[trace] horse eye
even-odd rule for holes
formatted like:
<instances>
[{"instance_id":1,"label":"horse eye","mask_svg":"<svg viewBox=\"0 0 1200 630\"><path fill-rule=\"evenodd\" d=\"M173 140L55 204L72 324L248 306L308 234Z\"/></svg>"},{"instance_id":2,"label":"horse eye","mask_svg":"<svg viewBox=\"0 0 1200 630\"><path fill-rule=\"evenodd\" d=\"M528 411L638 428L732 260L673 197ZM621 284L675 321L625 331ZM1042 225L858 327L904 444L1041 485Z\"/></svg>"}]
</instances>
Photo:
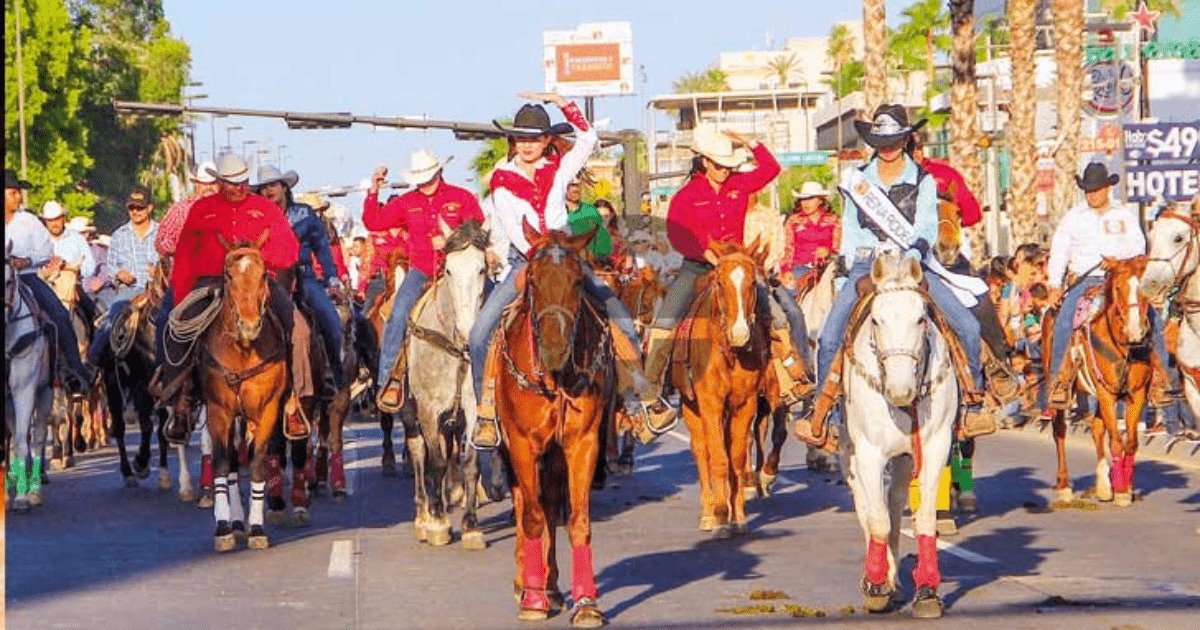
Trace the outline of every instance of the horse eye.
<instances>
[{"instance_id":1,"label":"horse eye","mask_svg":"<svg viewBox=\"0 0 1200 630\"><path fill-rule=\"evenodd\" d=\"M1179 243L1183 242L1184 238L1182 235L1176 235L1174 239L1174 243Z\"/></svg>"}]
</instances>

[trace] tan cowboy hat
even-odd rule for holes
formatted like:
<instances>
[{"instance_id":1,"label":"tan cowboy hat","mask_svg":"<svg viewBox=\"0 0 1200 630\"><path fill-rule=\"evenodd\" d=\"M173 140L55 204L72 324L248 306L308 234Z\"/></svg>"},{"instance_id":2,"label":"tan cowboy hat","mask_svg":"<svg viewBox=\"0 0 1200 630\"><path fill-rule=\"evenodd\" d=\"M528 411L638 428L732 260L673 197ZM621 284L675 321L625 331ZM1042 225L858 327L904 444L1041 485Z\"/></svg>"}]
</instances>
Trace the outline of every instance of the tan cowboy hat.
<instances>
[{"instance_id":1,"label":"tan cowboy hat","mask_svg":"<svg viewBox=\"0 0 1200 630\"><path fill-rule=\"evenodd\" d=\"M330 202L325 196L318 192L309 192L298 195L296 202L307 205L316 210L320 210L330 207Z\"/></svg>"},{"instance_id":2,"label":"tan cowboy hat","mask_svg":"<svg viewBox=\"0 0 1200 630\"><path fill-rule=\"evenodd\" d=\"M293 169L286 172L280 172L279 169L273 166L268 165L259 167L257 174L257 179L254 188L259 189L264 186L272 183L281 182L290 189L293 189L299 181L299 176Z\"/></svg>"},{"instance_id":3,"label":"tan cowboy hat","mask_svg":"<svg viewBox=\"0 0 1200 630\"><path fill-rule=\"evenodd\" d=\"M735 168L746 162L749 154L743 147L734 148L732 140L720 132L714 124L708 123L697 125L693 132L693 139L690 147L693 151L710 159L716 164L730 168Z\"/></svg>"},{"instance_id":4,"label":"tan cowboy hat","mask_svg":"<svg viewBox=\"0 0 1200 630\"><path fill-rule=\"evenodd\" d=\"M453 155L444 161L439 160L430 150L422 149L412 153L410 157L410 168L403 173L404 180L411 186L416 187L425 184L432 180L436 174L442 170L446 164L453 160Z\"/></svg>"},{"instance_id":5,"label":"tan cowboy hat","mask_svg":"<svg viewBox=\"0 0 1200 630\"><path fill-rule=\"evenodd\" d=\"M53 220L66 216L66 209L58 202L54 200L48 200L43 206L41 210L41 218L44 220Z\"/></svg>"},{"instance_id":6,"label":"tan cowboy hat","mask_svg":"<svg viewBox=\"0 0 1200 630\"><path fill-rule=\"evenodd\" d=\"M218 158L215 168L207 168L206 172L216 179L235 184L241 184L249 182L249 168L245 161L238 155L231 153L225 153Z\"/></svg>"},{"instance_id":7,"label":"tan cowboy hat","mask_svg":"<svg viewBox=\"0 0 1200 630\"><path fill-rule=\"evenodd\" d=\"M814 197L829 197L830 193L817 182L813 181L805 181L799 190L793 189L793 194L796 199L804 199Z\"/></svg>"},{"instance_id":8,"label":"tan cowboy hat","mask_svg":"<svg viewBox=\"0 0 1200 630\"><path fill-rule=\"evenodd\" d=\"M195 173L190 177L193 182L205 184L216 182L216 177L212 174L217 168L214 162L210 160L204 162L198 166Z\"/></svg>"},{"instance_id":9,"label":"tan cowboy hat","mask_svg":"<svg viewBox=\"0 0 1200 630\"><path fill-rule=\"evenodd\" d=\"M96 227L92 224L90 219L85 216L77 216L70 219L67 224L67 227L76 231L82 234L85 234L96 231Z\"/></svg>"}]
</instances>

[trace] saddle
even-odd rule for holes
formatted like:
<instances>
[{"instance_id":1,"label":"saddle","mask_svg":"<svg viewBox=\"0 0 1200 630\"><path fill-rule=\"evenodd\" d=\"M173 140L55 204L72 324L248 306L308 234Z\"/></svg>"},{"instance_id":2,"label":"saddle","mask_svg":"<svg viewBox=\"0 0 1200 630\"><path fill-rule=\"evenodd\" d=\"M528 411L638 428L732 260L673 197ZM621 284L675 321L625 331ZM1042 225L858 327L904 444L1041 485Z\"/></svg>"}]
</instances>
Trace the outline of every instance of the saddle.
<instances>
[{"instance_id":1,"label":"saddle","mask_svg":"<svg viewBox=\"0 0 1200 630\"><path fill-rule=\"evenodd\" d=\"M153 325L153 317L156 305L152 305L148 293L141 293L133 298L126 307L114 314L110 332L109 343L115 357L119 359L126 357L135 344L139 328L148 321Z\"/></svg>"},{"instance_id":2,"label":"saddle","mask_svg":"<svg viewBox=\"0 0 1200 630\"><path fill-rule=\"evenodd\" d=\"M197 358L195 348L198 341L219 315L222 296L222 289L219 279L201 281L170 313L167 330L164 336L164 357L160 357L160 366L151 382L151 393L160 400L172 398L192 372L192 368Z\"/></svg>"},{"instance_id":3,"label":"saddle","mask_svg":"<svg viewBox=\"0 0 1200 630\"><path fill-rule=\"evenodd\" d=\"M805 296L816 288L826 268L826 265L832 263L827 263L824 265L818 265L811 268L802 275L796 280L795 291L797 301L802 300Z\"/></svg>"}]
</instances>

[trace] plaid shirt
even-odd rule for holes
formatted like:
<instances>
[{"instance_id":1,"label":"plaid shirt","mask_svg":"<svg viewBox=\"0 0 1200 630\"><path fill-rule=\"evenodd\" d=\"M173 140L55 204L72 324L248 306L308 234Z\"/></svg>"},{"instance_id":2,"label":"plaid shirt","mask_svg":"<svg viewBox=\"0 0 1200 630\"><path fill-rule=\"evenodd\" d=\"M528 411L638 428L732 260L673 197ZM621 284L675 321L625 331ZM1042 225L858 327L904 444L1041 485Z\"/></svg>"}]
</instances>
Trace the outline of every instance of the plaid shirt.
<instances>
[{"instance_id":1,"label":"plaid shirt","mask_svg":"<svg viewBox=\"0 0 1200 630\"><path fill-rule=\"evenodd\" d=\"M133 231L131 224L127 223L119 228L113 233L108 255L107 264L110 274L115 278L118 271L123 269L128 271L136 278L132 289L134 294L145 289L150 277L150 268L159 261L159 256L154 247L158 226L157 222L151 221L151 227L145 237L139 240ZM122 294L127 293L130 287L122 287Z\"/></svg>"}]
</instances>

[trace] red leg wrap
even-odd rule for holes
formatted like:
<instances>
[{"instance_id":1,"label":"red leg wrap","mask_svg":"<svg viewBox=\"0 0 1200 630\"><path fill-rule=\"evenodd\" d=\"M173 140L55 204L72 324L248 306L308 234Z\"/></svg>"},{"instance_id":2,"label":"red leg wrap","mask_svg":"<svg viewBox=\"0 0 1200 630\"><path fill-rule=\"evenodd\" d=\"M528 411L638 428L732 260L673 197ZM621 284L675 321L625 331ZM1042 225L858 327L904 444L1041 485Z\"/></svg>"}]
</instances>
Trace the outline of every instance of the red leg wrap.
<instances>
[{"instance_id":1,"label":"red leg wrap","mask_svg":"<svg viewBox=\"0 0 1200 630\"><path fill-rule=\"evenodd\" d=\"M316 483L317 478L316 458L310 454L307 461L304 471L304 480L308 483Z\"/></svg>"},{"instance_id":2,"label":"red leg wrap","mask_svg":"<svg viewBox=\"0 0 1200 630\"><path fill-rule=\"evenodd\" d=\"M267 495L271 497L283 498L283 483L280 459L279 455L266 455L266 471Z\"/></svg>"},{"instance_id":3,"label":"red leg wrap","mask_svg":"<svg viewBox=\"0 0 1200 630\"><path fill-rule=\"evenodd\" d=\"M343 490L345 487L345 478L343 458L343 453L337 453L329 456L329 483L331 488L335 490Z\"/></svg>"},{"instance_id":4,"label":"red leg wrap","mask_svg":"<svg viewBox=\"0 0 1200 630\"><path fill-rule=\"evenodd\" d=\"M1114 492L1125 492L1128 487L1128 481L1126 477L1125 456L1116 456L1114 455L1111 460L1110 471L1110 481Z\"/></svg>"},{"instance_id":5,"label":"red leg wrap","mask_svg":"<svg viewBox=\"0 0 1200 630\"><path fill-rule=\"evenodd\" d=\"M865 574L869 583L873 585L881 585L886 581L888 570L888 561L887 557L888 551L887 544L872 538L869 543L865 563Z\"/></svg>"},{"instance_id":6,"label":"red leg wrap","mask_svg":"<svg viewBox=\"0 0 1200 630\"><path fill-rule=\"evenodd\" d=\"M941 578L939 569L936 544L937 540L936 536L924 535L918 535L917 539L918 553L917 564L913 572L914 581L917 587L928 587L936 589L940 584Z\"/></svg>"},{"instance_id":7,"label":"red leg wrap","mask_svg":"<svg viewBox=\"0 0 1200 630\"><path fill-rule=\"evenodd\" d=\"M324 445L318 447L315 467L316 479L319 481L326 481L329 477L329 451Z\"/></svg>"},{"instance_id":8,"label":"red leg wrap","mask_svg":"<svg viewBox=\"0 0 1200 630\"><path fill-rule=\"evenodd\" d=\"M308 507L309 501L306 485L306 479L304 471L293 471L292 489L291 494L291 502L294 507Z\"/></svg>"},{"instance_id":9,"label":"red leg wrap","mask_svg":"<svg viewBox=\"0 0 1200 630\"><path fill-rule=\"evenodd\" d=\"M1135 461L1135 456L1131 454L1126 454L1124 457L1124 479L1128 490L1132 492L1133 488L1134 469Z\"/></svg>"},{"instance_id":10,"label":"red leg wrap","mask_svg":"<svg viewBox=\"0 0 1200 630\"><path fill-rule=\"evenodd\" d=\"M541 537L536 538L528 538L524 541L522 550L523 556L523 566L522 579L524 587L520 604L523 609L548 611L550 606L545 590L547 577L547 569L543 560L543 543Z\"/></svg>"},{"instance_id":11,"label":"red leg wrap","mask_svg":"<svg viewBox=\"0 0 1200 630\"><path fill-rule=\"evenodd\" d=\"M201 460L200 477L200 486L204 489L211 489L213 486L213 455L203 455Z\"/></svg>"},{"instance_id":12,"label":"red leg wrap","mask_svg":"<svg viewBox=\"0 0 1200 630\"><path fill-rule=\"evenodd\" d=\"M572 599L576 602L585 597L596 598L598 593L594 578L593 557L590 545L572 546Z\"/></svg>"}]
</instances>

